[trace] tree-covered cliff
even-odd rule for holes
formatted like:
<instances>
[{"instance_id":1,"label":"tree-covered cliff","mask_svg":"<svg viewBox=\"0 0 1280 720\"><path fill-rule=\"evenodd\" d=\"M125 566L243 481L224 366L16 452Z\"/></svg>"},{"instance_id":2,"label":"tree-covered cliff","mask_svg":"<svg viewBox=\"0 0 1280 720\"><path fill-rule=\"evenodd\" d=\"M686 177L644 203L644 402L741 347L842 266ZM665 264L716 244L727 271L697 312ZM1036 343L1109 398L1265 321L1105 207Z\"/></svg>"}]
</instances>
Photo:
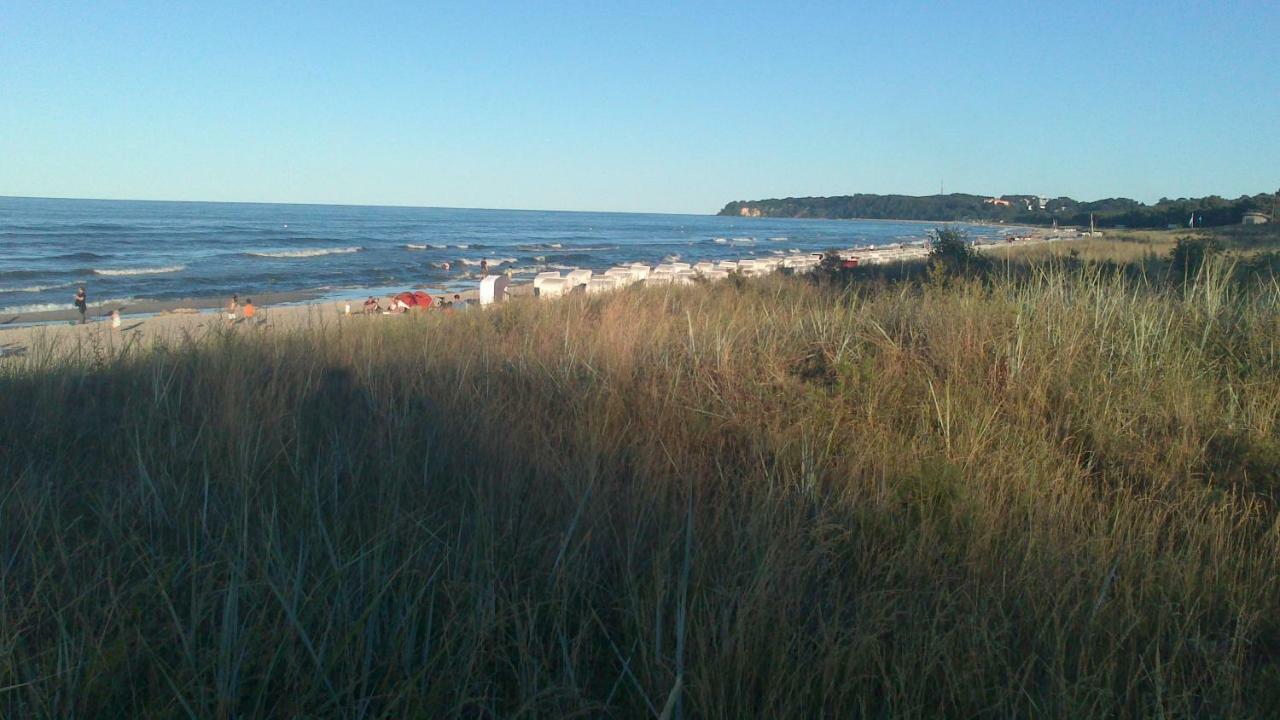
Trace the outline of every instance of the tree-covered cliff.
<instances>
[{"instance_id":1,"label":"tree-covered cliff","mask_svg":"<svg viewBox=\"0 0 1280 720\"><path fill-rule=\"evenodd\" d=\"M1128 198L1114 198L1084 202L1067 197L1043 198L1027 195L1007 195L994 197L956 193L926 196L859 194L843 196L790 198L730 202L717 214L730 216L847 219L882 219L944 221L988 221L1047 226L1056 220L1061 225L1088 225L1091 212L1098 227L1162 228L1173 225L1186 227L1194 217L1196 226L1238 225L1246 212L1272 213L1276 195L1266 194L1242 197L1233 200L1220 197L1162 199L1151 206Z\"/></svg>"}]
</instances>

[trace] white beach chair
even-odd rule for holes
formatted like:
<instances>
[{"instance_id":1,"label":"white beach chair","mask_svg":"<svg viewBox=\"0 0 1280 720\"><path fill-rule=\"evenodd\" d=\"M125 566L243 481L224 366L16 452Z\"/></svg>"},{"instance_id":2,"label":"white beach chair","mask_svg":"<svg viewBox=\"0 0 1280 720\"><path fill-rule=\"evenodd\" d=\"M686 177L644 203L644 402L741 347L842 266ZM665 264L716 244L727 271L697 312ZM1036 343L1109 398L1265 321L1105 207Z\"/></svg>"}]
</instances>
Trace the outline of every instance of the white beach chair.
<instances>
[{"instance_id":1,"label":"white beach chair","mask_svg":"<svg viewBox=\"0 0 1280 720\"><path fill-rule=\"evenodd\" d=\"M571 289L579 286L583 286L587 285L591 282L593 274L591 270L585 269L577 269L567 273L565 277L568 281Z\"/></svg>"},{"instance_id":2,"label":"white beach chair","mask_svg":"<svg viewBox=\"0 0 1280 720\"><path fill-rule=\"evenodd\" d=\"M592 278L586 286L586 292L589 294L596 294L609 292L617 288L619 285L617 277L606 276L596 277Z\"/></svg>"},{"instance_id":3,"label":"white beach chair","mask_svg":"<svg viewBox=\"0 0 1280 720\"><path fill-rule=\"evenodd\" d=\"M510 282L509 278L504 275L492 275L482 279L480 283L479 296L479 305L484 306L507 300L507 292Z\"/></svg>"},{"instance_id":4,"label":"white beach chair","mask_svg":"<svg viewBox=\"0 0 1280 720\"><path fill-rule=\"evenodd\" d=\"M631 268L623 267L616 267L608 270L604 273L604 277L613 279L617 287L621 287L634 282L634 279Z\"/></svg>"},{"instance_id":5,"label":"white beach chair","mask_svg":"<svg viewBox=\"0 0 1280 720\"><path fill-rule=\"evenodd\" d=\"M558 271L552 271L538 273L535 277L533 283L534 292L535 296L541 295L542 287L548 282L554 280L563 280Z\"/></svg>"},{"instance_id":6,"label":"white beach chair","mask_svg":"<svg viewBox=\"0 0 1280 720\"><path fill-rule=\"evenodd\" d=\"M569 281L565 278L556 277L544 279L541 285L536 288L536 293L539 297L546 298L552 298L559 297L567 293L570 288Z\"/></svg>"}]
</instances>

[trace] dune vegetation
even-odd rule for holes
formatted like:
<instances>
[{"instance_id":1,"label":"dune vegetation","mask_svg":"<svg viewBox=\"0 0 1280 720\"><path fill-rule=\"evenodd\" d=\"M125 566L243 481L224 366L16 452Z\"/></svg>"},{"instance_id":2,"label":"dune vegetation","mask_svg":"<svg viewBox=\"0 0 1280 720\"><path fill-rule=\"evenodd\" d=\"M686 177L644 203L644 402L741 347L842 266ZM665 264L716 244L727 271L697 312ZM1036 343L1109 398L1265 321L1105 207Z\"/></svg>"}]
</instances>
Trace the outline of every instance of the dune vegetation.
<instances>
[{"instance_id":1,"label":"dune vegetation","mask_svg":"<svg viewBox=\"0 0 1280 720\"><path fill-rule=\"evenodd\" d=\"M1050 256L991 260L980 267L831 273L820 280L778 276L701 286L645 288L420 317L357 318L283 332L227 328L153 348L43 347L0 363L0 709L2 717L600 717L1269 716L1280 709L1280 284L1219 255L1173 273L1164 258L1139 265Z\"/></svg>"}]
</instances>

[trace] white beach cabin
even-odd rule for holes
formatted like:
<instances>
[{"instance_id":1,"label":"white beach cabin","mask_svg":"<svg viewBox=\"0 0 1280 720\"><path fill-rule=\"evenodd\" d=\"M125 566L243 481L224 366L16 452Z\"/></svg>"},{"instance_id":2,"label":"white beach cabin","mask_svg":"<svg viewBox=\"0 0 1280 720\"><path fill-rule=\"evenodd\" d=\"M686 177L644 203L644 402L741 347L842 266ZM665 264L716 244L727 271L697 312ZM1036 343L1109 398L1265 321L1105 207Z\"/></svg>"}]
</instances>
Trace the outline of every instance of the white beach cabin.
<instances>
[{"instance_id":1,"label":"white beach cabin","mask_svg":"<svg viewBox=\"0 0 1280 720\"><path fill-rule=\"evenodd\" d=\"M534 296L541 296L543 286L548 282L554 280L558 281L562 279L558 271L539 272L535 277L533 282Z\"/></svg>"},{"instance_id":2,"label":"white beach cabin","mask_svg":"<svg viewBox=\"0 0 1280 720\"><path fill-rule=\"evenodd\" d=\"M587 269L576 269L569 272L565 276L571 290L579 286L585 286L590 283L593 275L592 271Z\"/></svg>"},{"instance_id":3,"label":"white beach cabin","mask_svg":"<svg viewBox=\"0 0 1280 720\"><path fill-rule=\"evenodd\" d=\"M481 279L478 302L482 306L504 301L508 298L507 291L511 280L504 275L492 275Z\"/></svg>"}]
</instances>

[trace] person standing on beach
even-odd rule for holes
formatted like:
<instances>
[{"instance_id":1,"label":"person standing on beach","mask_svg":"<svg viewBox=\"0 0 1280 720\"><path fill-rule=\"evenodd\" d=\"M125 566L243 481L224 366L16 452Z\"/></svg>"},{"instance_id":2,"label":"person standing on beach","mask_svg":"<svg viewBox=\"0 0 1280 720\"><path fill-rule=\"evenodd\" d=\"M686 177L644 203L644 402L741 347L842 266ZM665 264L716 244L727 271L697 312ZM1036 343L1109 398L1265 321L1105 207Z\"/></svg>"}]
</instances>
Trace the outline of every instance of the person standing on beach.
<instances>
[{"instance_id":1,"label":"person standing on beach","mask_svg":"<svg viewBox=\"0 0 1280 720\"><path fill-rule=\"evenodd\" d=\"M482 259L480 264L481 276L482 278L487 277L488 273L488 266L487 259Z\"/></svg>"},{"instance_id":2,"label":"person standing on beach","mask_svg":"<svg viewBox=\"0 0 1280 720\"><path fill-rule=\"evenodd\" d=\"M243 317L247 320L252 320L256 313L256 309L251 298L247 298L243 308Z\"/></svg>"},{"instance_id":3,"label":"person standing on beach","mask_svg":"<svg viewBox=\"0 0 1280 720\"><path fill-rule=\"evenodd\" d=\"M87 297L85 288L82 284L75 295L74 304L80 315L80 324L84 324L86 321L87 303Z\"/></svg>"},{"instance_id":4,"label":"person standing on beach","mask_svg":"<svg viewBox=\"0 0 1280 720\"><path fill-rule=\"evenodd\" d=\"M235 321L239 307L238 298L238 294L234 294L225 307L226 317L228 321Z\"/></svg>"}]
</instances>

